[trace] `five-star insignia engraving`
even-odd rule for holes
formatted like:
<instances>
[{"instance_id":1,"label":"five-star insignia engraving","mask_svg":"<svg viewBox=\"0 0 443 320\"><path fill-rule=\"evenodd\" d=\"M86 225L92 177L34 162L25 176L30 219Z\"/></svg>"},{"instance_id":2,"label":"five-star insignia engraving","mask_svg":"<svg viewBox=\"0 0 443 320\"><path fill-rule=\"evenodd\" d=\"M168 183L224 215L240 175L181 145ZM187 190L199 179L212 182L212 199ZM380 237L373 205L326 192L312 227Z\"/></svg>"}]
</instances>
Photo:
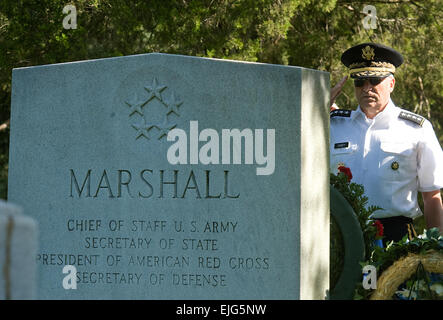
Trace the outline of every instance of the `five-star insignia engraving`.
<instances>
[{"instance_id":1,"label":"five-star insignia engraving","mask_svg":"<svg viewBox=\"0 0 443 320\"><path fill-rule=\"evenodd\" d=\"M146 123L145 119L142 119L140 122L132 124L132 127L136 129L137 131L137 135L136 139L137 139L143 136L148 139L150 139L149 136L149 131L156 125L150 125Z\"/></svg>"},{"instance_id":2,"label":"five-star insignia engraving","mask_svg":"<svg viewBox=\"0 0 443 320\"><path fill-rule=\"evenodd\" d=\"M138 122L132 122L131 126L136 130L136 140L143 137L149 140L157 133L158 140L167 135L169 131L176 127L177 124L173 121L180 115L178 108L184 103L176 95L176 93L163 84L159 84L158 80L154 77L149 86L144 86L145 91L148 92L148 96L143 98L140 100L136 94L129 100L125 100L124 102L130 109L129 117L132 119L138 118ZM161 103L164 107L159 116L163 119L160 123L153 119L155 115L149 105L154 99ZM168 88L170 99L166 101L163 98L162 93Z\"/></svg>"},{"instance_id":3,"label":"five-star insignia engraving","mask_svg":"<svg viewBox=\"0 0 443 320\"><path fill-rule=\"evenodd\" d=\"M183 102L177 100L177 99L174 93L172 95L172 101L168 103L166 103L167 109L168 107L167 114L174 113L178 116L180 115L178 112L178 108Z\"/></svg>"},{"instance_id":4,"label":"five-star insignia engraving","mask_svg":"<svg viewBox=\"0 0 443 320\"><path fill-rule=\"evenodd\" d=\"M159 85L156 78L154 76L151 86L146 86L143 88L150 93L150 96L147 101L149 101L155 97L159 99L161 101L163 101L161 96L161 92L167 88L167 87L163 85Z\"/></svg>"},{"instance_id":5,"label":"five-star insignia engraving","mask_svg":"<svg viewBox=\"0 0 443 320\"><path fill-rule=\"evenodd\" d=\"M142 108L146 103L146 101L138 101L137 97L135 95L133 99L129 101L125 101L125 102L130 108L131 109L130 116L137 112L139 115L143 116L143 113Z\"/></svg>"},{"instance_id":6,"label":"five-star insignia engraving","mask_svg":"<svg viewBox=\"0 0 443 320\"><path fill-rule=\"evenodd\" d=\"M177 124L172 124L165 122L162 125L158 124L155 126L159 129L158 140L160 140L163 136L167 136L168 132L177 126L175 125Z\"/></svg>"}]
</instances>

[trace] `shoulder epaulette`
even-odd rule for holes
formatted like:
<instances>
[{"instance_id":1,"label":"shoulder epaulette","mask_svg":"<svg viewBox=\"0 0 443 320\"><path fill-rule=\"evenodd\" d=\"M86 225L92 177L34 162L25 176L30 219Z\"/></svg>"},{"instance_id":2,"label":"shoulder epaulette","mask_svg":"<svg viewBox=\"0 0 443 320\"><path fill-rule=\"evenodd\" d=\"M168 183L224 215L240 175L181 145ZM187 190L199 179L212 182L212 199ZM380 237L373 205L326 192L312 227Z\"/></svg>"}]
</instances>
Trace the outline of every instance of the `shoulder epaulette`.
<instances>
[{"instance_id":1,"label":"shoulder epaulette","mask_svg":"<svg viewBox=\"0 0 443 320\"><path fill-rule=\"evenodd\" d=\"M401 111L399 115L399 118L414 122L420 126L422 126L425 120L425 118L421 116L410 112L402 111Z\"/></svg>"},{"instance_id":2,"label":"shoulder epaulette","mask_svg":"<svg viewBox=\"0 0 443 320\"><path fill-rule=\"evenodd\" d=\"M350 117L352 111L350 110L341 109L337 109L330 112L330 118L337 117Z\"/></svg>"}]
</instances>

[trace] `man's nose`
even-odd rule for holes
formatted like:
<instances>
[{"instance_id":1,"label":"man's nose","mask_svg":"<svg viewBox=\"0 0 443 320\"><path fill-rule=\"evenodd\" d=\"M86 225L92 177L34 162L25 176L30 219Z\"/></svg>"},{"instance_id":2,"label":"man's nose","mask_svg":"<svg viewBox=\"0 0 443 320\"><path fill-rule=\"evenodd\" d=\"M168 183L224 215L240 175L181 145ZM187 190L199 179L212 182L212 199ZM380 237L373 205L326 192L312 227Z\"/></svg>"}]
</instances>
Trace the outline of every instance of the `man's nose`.
<instances>
[{"instance_id":1,"label":"man's nose","mask_svg":"<svg viewBox=\"0 0 443 320\"><path fill-rule=\"evenodd\" d=\"M372 88L373 87L369 81L370 80L365 80L362 88L365 91L370 91Z\"/></svg>"}]
</instances>

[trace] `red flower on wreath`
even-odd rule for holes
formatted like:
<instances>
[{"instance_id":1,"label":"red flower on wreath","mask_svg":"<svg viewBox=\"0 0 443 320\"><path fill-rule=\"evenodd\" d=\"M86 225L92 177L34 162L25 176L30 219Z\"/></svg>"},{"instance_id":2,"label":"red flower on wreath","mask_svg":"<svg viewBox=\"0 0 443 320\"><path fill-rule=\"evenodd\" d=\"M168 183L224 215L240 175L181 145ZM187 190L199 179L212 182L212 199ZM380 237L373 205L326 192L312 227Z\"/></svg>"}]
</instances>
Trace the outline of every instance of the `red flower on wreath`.
<instances>
[{"instance_id":1,"label":"red flower on wreath","mask_svg":"<svg viewBox=\"0 0 443 320\"><path fill-rule=\"evenodd\" d=\"M377 229L376 234L376 239L381 239L383 237L384 233L384 229L383 225L379 220L375 220L374 224L373 224L376 228Z\"/></svg>"},{"instance_id":2,"label":"red flower on wreath","mask_svg":"<svg viewBox=\"0 0 443 320\"><path fill-rule=\"evenodd\" d=\"M343 173L347 176L348 180L348 182L350 182L353 176L352 175L350 168L343 166L339 166L338 168L339 172Z\"/></svg>"}]
</instances>

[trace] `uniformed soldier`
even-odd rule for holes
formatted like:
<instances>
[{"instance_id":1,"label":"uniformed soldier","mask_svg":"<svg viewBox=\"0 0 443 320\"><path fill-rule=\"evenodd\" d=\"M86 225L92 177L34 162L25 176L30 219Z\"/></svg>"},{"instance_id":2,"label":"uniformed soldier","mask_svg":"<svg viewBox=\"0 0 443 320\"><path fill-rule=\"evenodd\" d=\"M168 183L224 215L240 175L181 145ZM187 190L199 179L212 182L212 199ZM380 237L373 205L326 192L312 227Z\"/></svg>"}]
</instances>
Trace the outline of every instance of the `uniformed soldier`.
<instances>
[{"instance_id":1,"label":"uniformed soldier","mask_svg":"<svg viewBox=\"0 0 443 320\"><path fill-rule=\"evenodd\" d=\"M438 227L443 233L443 209L440 191L443 186L443 152L434 132L431 123L423 117L397 107L389 97L395 86L394 72L403 62L403 56L394 49L375 43L363 43L346 50L341 57L341 62L350 69L350 77L354 80L355 94L359 104L355 111L331 108L330 121L330 133L331 171L336 173L339 166L350 167L353 177L353 182L363 185L365 189L365 194L369 199L369 205L375 205L383 208L373 213L373 218L381 221L384 227L385 243L390 240L399 241L405 234L411 239L416 235L412 225L413 219L422 214L417 201L418 190L423 194L426 228ZM331 104L335 100L348 77L344 77L331 91Z\"/></svg>"}]
</instances>

